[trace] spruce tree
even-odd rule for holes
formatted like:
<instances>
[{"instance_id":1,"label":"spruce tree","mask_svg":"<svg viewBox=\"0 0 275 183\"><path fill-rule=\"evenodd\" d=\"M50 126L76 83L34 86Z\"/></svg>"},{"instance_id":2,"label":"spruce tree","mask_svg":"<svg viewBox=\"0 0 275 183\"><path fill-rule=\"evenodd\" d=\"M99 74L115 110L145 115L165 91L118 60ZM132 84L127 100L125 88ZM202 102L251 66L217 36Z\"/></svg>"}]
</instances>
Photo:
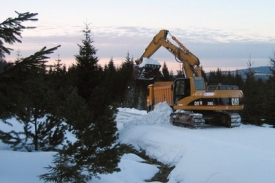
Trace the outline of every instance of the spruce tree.
<instances>
[{"instance_id":1,"label":"spruce tree","mask_svg":"<svg viewBox=\"0 0 275 183\"><path fill-rule=\"evenodd\" d=\"M234 83L231 83L237 85L242 91L244 84L243 76L242 78L241 74L237 73L239 72L237 70L234 78Z\"/></svg>"},{"instance_id":2,"label":"spruce tree","mask_svg":"<svg viewBox=\"0 0 275 183\"><path fill-rule=\"evenodd\" d=\"M170 75L168 68L166 64L166 62L164 62L162 69L162 76L161 80L164 81L172 81L173 77L173 76Z\"/></svg>"},{"instance_id":3,"label":"spruce tree","mask_svg":"<svg viewBox=\"0 0 275 183\"><path fill-rule=\"evenodd\" d=\"M4 59L0 59L0 73L4 72L5 68L7 64L7 63Z\"/></svg>"},{"instance_id":4,"label":"spruce tree","mask_svg":"<svg viewBox=\"0 0 275 183\"><path fill-rule=\"evenodd\" d=\"M272 124L275 125L275 110L274 112L275 104L275 53L274 51L274 56L270 58L270 69L272 73L267 81L267 97L269 100L267 102L267 110L266 108L267 116L267 121Z\"/></svg>"},{"instance_id":5,"label":"spruce tree","mask_svg":"<svg viewBox=\"0 0 275 183\"><path fill-rule=\"evenodd\" d=\"M79 54L74 56L76 60L75 75L76 73L75 78L76 78L75 83L78 89L79 95L83 97L86 101L88 101L93 89L97 86L98 86L102 78L102 74L101 70L102 70L98 64L98 58L96 55L97 50L96 49L93 45L93 41L91 37L91 31L86 23L85 29L83 31L84 35L84 39L82 41L82 45L78 44L79 50Z\"/></svg>"},{"instance_id":6,"label":"spruce tree","mask_svg":"<svg viewBox=\"0 0 275 183\"><path fill-rule=\"evenodd\" d=\"M44 97L39 94L45 94L44 90L45 86L43 80L40 80L41 76L45 74L45 63L48 58L46 55L53 53L59 46L48 49L45 47L30 56L23 58L19 54L17 60L13 63L8 64L0 74L0 96L1 100L0 109L0 119L7 123L5 120L12 117L16 117L19 121L23 123L22 131L16 131L4 132L0 130L0 137L3 142L11 145L15 150L18 149L24 148L29 151L34 149L38 150L42 146L47 149L52 145L56 146L59 142L56 141L56 137L61 135L56 131L52 133L50 132L53 128L42 126L38 124L38 119L46 114L45 109L46 109ZM33 28L35 27L26 27L21 24L25 21L37 21L35 17L38 13L17 13L19 17L13 18L9 18L0 24L0 58L2 61L6 54L10 54L11 48L4 46L4 42L10 44L17 42L21 42L21 33L24 29ZM49 121L53 122L53 120L47 119L47 124ZM30 130L34 126L35 130ZM33 125L29 125L31 121ZM40 87L35 87L39 85Z\"/></svg>"},{"instance_id":7,"label":"spruce tree","mask_svg":"<svg viewBox=\"0 0 275 183\"><path fill-rule=\"evenodd\" d=\"M222 72L220 68L217 68L217 71L210 71L208 78L208 84L218 84L223 82L223 77Z\"/></svg>"},{"instance_id":8,"label":"spruce tree","mask_svg":"<svg viewBox=\"0 0 275 183\"><path fill-rule=\"evenodd\" d=\"M261 90L262 90L261 86L258 85L263 83L258 82L256 78L255 77L255 73L252 69L252 63L249 59L248 66L248 71L245 73L246 77L243 90L244 94L244 101L245 107L243 111L241 111L241 114L244 121L242 122L249 123L259 125L263 122L260 121L261 117L262 99L263 96Z\"/></svg>"},{"instance_id":9,"label":"spruce tree","mask_svg":"<svg viewBox=\"0 0 275 183\"><path fill-rule=\"evenodd\" d=\"M104 71L104 76L103 80L100 85L104 90L102 91L104 96L104 102L106 102L106 104L110 104L114 105L117 103L121 93L120 94L119 88L120 90L120 82L118 76L117 70L114 64L114 62L112 58L111 58L108 64L108 65L105 66Z\"/></svg>"},{"instance_id":10,"label":"spruce tree","mask_svg":"<svg viewBox=\"0 0 275 183\"><path fill-rule=\"evenodd\" d=\"M135 98L135 94L136 88L133 75L133 69L134 65L133 58L134 57L130 58L129 52L128 52L125 58L125 60L120 67L118 71L120 84L120 90L122 94L120 99L123 107L130 107L130 108L134 107L134 104L137 103L138 98Z\"/></svg>"},{"instance_id":11,"label":"spruce tree","mask_svg":"<svg viewBox=\"0 0 275 183\"><path fill-rule=\"evenodd\" d=\"M208 83L208 79L206 74L202 66L201 70L201 74L204 79L205 82Z\"/></svg>"},{"instance_id":12,"label":"spruce tree","mask_svg":"<svg viewBox=\"0 0 275 183\"><path fill-rule=\"evenodd\" d=\"M85 177L85 176L82 172L82 170L77 167L73 167L70 162L74 161L73 157L68 155L62 151L58 151L60 152L56 154L52 157L54 158L52 163L56 165L55 166L49 165L49 166L45 168L50 172L40 175L40 179L44 180L46 182L65 183L84 183L90 179L89 177Z\"/></svg>"},{"instance_id":13,"label":"spruce tree","mask_svg":"<svg viewBox=\"0 0 275 183\"><path fill-rule=\"evenodd\" d=\"M24 13L20 13L16 12L16 13L18 16L14 18L9 18L4 21L1 23L0 24L0 58L4 58L5 56L5 54L10 54L10 51L14 49L12 49L5 46L4 45L3 41L9 44L12 44L17 42L21 43L21 40L18 38L21 38L21 34L24 29L31 29L36 27L27 27L22 24L23 22L28 21L36 21L39 19L35 18L34 17L38 14L36 13L30 13L28 12Z\"/></svg>"},{"instance_id":14,"label":"spruce tree","mask_svg":"<svg viewBox=\"0 0 275 183\"><path fill-rule=\"evenodd\" d=\"M48 49L45 47L28 57L19 60L14 63L8 65L2 73L0 73L0 96L1 100L0 109L1 109L0 118L4 120L16 115L17 112L23 112L24 108L21 104L17 102L17 93L23 93L27 94L22 83L27 79L29 74L33 72L36 72L42 69L43 71L45 60L49 57L45 56L54 52L59 46L52 48ZM38 21L35 17L38 13L20 13L16 12L18 17L6 19L4 22L0 23L0 60L4 60L5 54L10 54L11 48L4 46L4 43L11 44L22 41L20 40L22 31L33 27L25 27L22 23L26 21Z\"/></svg>"},{"instance_id":15,"label":"spruce tree","mask_svg":"<svg viewBox=\"0 0 275 183\"><path fill-rule=\"evenodd\" d=\"M108 93L106 93L106 85L103 79L103 69L97 65L98 60L96 56L96 50L92 44L93 43L90 36L91 32L87 24L83 32L84 32L85 39L82 41L83 45L79 45L79 55L76 55L77 64L69 70L71 78L77 78L74 81L75 87L72 86L67 94L62 106L57 107L60 114L64 114L64 120L70 127L71 133L75 135L76 139L74 142L66 141L61 150L54 160L54 166L48 166L47 168L49 172L40 176L40 178L46 181L59 182L86 182L99 174L110 173L120 170L117 167L120 160L119 146L114 145L118 137L115 119L116 108L111 105L110 101L105 98ZM110 63L110 69L112 64Z\"/></svg>"},{"instance_id":16,"label":"spruce tree","mask_svg":"<svg viewBox=\"0 0 275 183\"><path fill-rule=\"evenodd\" d=\"M166 64L166 63L165 61L162 67L162 71L163 81L168 80L169 80L169 72L168 68Z\"/></svg>"},{"instance_id":17,"label":"spruce tree","mask_svg":"<svg viewBox=\"0 0 275 183\"><path fill-rule=\"evenodd\" d=\"M86 102L77 94L77 90L70 88L71 94L66 97L66 102L58 109L64 115L66 123L71 126L70 129L71 133L75 135L76 139L74 142L69 141L63 142L63 147L54 158L53 162L54 164L47 167L48 172L40 176L40 178L47 182L87 182L94 177L96 177L100 174L104 174L111 173L115 171L120 171L117 167L118 163L120 160L119 147L114 144L118 137L116 125L114 120L116 109L108 106L105 107L104 115L95 118L94 112ZM94 102L100 102L99 100Z\"/></svg>"},{"instance_id":18,"label":"spruce tree","mask_svg":"<svg viewBox=\"0 0 275 183\"><path fill-rule=\"evenodd\" d=\"M15 114L17 121L23 125L21 131L17 128L18 131L6 132L7 133L0 131L1 137L4 143L10 144L14 150L25 150L29 151L38 150L54 150L63 142L64 138L64 129L65 127L61 125L62 117L58 116L55 110L58 105L56 96L54 91L49 88L48 84L45 80L45 72L40 71L28 74L28 79L21 82L24 87L24 93L17 93L16 98L17 103L19 103L21 107Z\"/></svg>"}]
</instances>

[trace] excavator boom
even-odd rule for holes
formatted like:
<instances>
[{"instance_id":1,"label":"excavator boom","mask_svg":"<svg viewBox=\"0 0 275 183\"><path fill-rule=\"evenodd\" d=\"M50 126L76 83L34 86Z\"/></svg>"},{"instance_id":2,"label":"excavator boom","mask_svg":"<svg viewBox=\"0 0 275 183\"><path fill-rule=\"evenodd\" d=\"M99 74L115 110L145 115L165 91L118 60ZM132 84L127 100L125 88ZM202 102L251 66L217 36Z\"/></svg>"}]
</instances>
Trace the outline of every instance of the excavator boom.
<instances>
[{"instance_id":1,"label":"excavator boom","mask_svg":"<svg viewBox=\"0 0 275 183\"><path fill-rule=\"evenodd\" d=\"M186 77L201 76L201 71L200 62L198 58L193 54L181 43L175 37L170 34L168 30L160 30L159 32L153 39L149 44L140 58L136 60L136 64L134 68L134 75L135 79L140 80L150 80L154 79L154 77L159 71L161 65L156 61L151 62L150 57L161 47L163 47L166 49L175 56L176 61L180 63L182 63L183 69L185 71ZM172 42L170 42L167 37L168 33L172 38L178 45L179 46L175 46ZM150 62L148 62L148 58L149 60Z\"/></svg>"}]
</instances>

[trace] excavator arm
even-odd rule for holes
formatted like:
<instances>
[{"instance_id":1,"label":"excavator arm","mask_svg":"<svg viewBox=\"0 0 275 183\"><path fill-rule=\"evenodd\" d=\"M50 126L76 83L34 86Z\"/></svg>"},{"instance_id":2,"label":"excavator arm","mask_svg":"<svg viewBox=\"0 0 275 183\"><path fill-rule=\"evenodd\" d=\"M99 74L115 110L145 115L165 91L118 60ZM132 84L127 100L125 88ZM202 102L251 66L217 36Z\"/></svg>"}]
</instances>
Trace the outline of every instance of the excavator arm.
<instances>
[{"instance_id":1,"label":"excavator arm","mask_svg":"<svg viewBox=\"0 0 275 183\"><path fill-rule=\"evenodd\" d=\"M167 34L170 32L167 30L160 30L158 34L155 36L154 37L145 50L141 57L135 61L137 65L138 64L141 64L143 60L144 56L145 58L149 58L162 46L161 43L162 41L167 39Z\"/></svg>"},{"instance_id":2,"label":"excavator arm","mask_svg":"<svg viewBox=\"0 0 275 183\"><path fill-rule=\"evenodd\" d=\"M179 45L177 46L176 46L171 42L168 40L167 35L170 34L168 30L160 30L159 32L153 39L147 47L141 57L135 61L136 63L134 70L134 75L136 79L141 80L149 80L153 79L155 75L158 71L160 67L160 64L155 62L151 63L147 61L160 47L164 47L166 49L175 56L176 61L180 63L182 63L183 69L185 72L186 77L198 76L199 78L201 75L201 71L200 62L198 58L194 55L181 43L175 37L171 35L172 39ZM144 59L146 59L146 63L144 63Z\"/></svg>"}]
</instances>

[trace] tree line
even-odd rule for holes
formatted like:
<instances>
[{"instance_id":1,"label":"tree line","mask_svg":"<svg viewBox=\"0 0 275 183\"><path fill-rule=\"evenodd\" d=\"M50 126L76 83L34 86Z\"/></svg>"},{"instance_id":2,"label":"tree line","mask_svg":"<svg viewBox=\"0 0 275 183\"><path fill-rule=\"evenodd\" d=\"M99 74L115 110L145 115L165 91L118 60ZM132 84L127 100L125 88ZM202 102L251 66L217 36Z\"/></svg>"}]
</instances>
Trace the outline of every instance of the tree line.
<instances>
[{"instance_id":1,"label":"tree line","mask_svg":"<svg viewBox=\"0 0 275 183\"><path fill-rule=\"evenodd\" d=\"M52 66L47 66L48 55L57 50L60 46L49 48L44 47L29 57L21 58L19 53L17 59L13 62L5 61L5 56L13 50L5 45L20 42L22 31L33 27L25 27L22 23L26 21L37 21L35 13L17 13L17 17L9 18L0 24L0 119L7 125L14 126L8 119L15 118L21 126L21 130L4 131L0 128L0 139L5 143L10 145L12 149L23 151L54 151L58 153L54 156L53 165L47 167L48 172L39 177L46 182L86 182L101 173L110 173L119 170L117 166L123 151L122 146L116 143L118 137L115 119L118 107L124 107L142 109L146 109L147 86L154 81L135 81L132 74L134 63L133 59L128 52L121 65L115 66L113 59L103 66L98 64L97 50L91 36L91 30L87 24L84 28L82 41L78 46L78 52L75 56L75 64L67 68L59 57ZM223 73L220 69L210 72L208 76L203 70L203 76L208 83L236 84L244 93L245 109L240 113L245 122L260 125L265 121L275 124L275 114L274 110L275 102L275 57L269 59L274 66L270 68L273 73L268 80L256 79L255 74L250 69L244 80L240 74ZM156 77L155 81L171 81L177 77L183 77L184 73L181 69L174 73L168 69L165 62L162 68ZM75 141L66 140L66 133L72 133L75 137Z\"/></svg>"}]
</instances>

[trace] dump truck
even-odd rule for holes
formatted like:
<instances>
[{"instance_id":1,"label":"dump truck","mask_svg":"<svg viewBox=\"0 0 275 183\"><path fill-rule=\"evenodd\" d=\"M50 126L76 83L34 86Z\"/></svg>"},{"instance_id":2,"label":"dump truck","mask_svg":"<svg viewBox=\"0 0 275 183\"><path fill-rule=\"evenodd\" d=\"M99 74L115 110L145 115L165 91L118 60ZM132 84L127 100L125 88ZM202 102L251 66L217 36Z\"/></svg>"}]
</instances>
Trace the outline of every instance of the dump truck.
<instances>
[{"instance_id":1,"label":"dump truck","mask_svg":"<svg viewBox=\"0 0 275 183\"><path fill-rule=\"evenodd\" d=\"M243 93L236 85L222 85L220 84L207 86L201 74L201 68L199 59L193 54L181 43L175 37L171 35L173 40L178 44L178 46L174 45L167 37L169 30L161 30L152 40L140 58L136 60L136 64L134 68L134 75L136 80L153 80L157 72L159 72L160 64L149 58L162 46L175 56L177 62L182 63L183 69L185 72L185 77L181 78L177 78L173 81L163 82L155 82L148 86L147 107L148 111L153 110L155 105L161 102L167 102L173 110L171 114L171 123L175 125L196 128L204 126L206 124L219 125L229 127L233 127L240 126L241 122L241 117L237 112L244 109L243 97Z\"/></svg>"}]
</instances>

